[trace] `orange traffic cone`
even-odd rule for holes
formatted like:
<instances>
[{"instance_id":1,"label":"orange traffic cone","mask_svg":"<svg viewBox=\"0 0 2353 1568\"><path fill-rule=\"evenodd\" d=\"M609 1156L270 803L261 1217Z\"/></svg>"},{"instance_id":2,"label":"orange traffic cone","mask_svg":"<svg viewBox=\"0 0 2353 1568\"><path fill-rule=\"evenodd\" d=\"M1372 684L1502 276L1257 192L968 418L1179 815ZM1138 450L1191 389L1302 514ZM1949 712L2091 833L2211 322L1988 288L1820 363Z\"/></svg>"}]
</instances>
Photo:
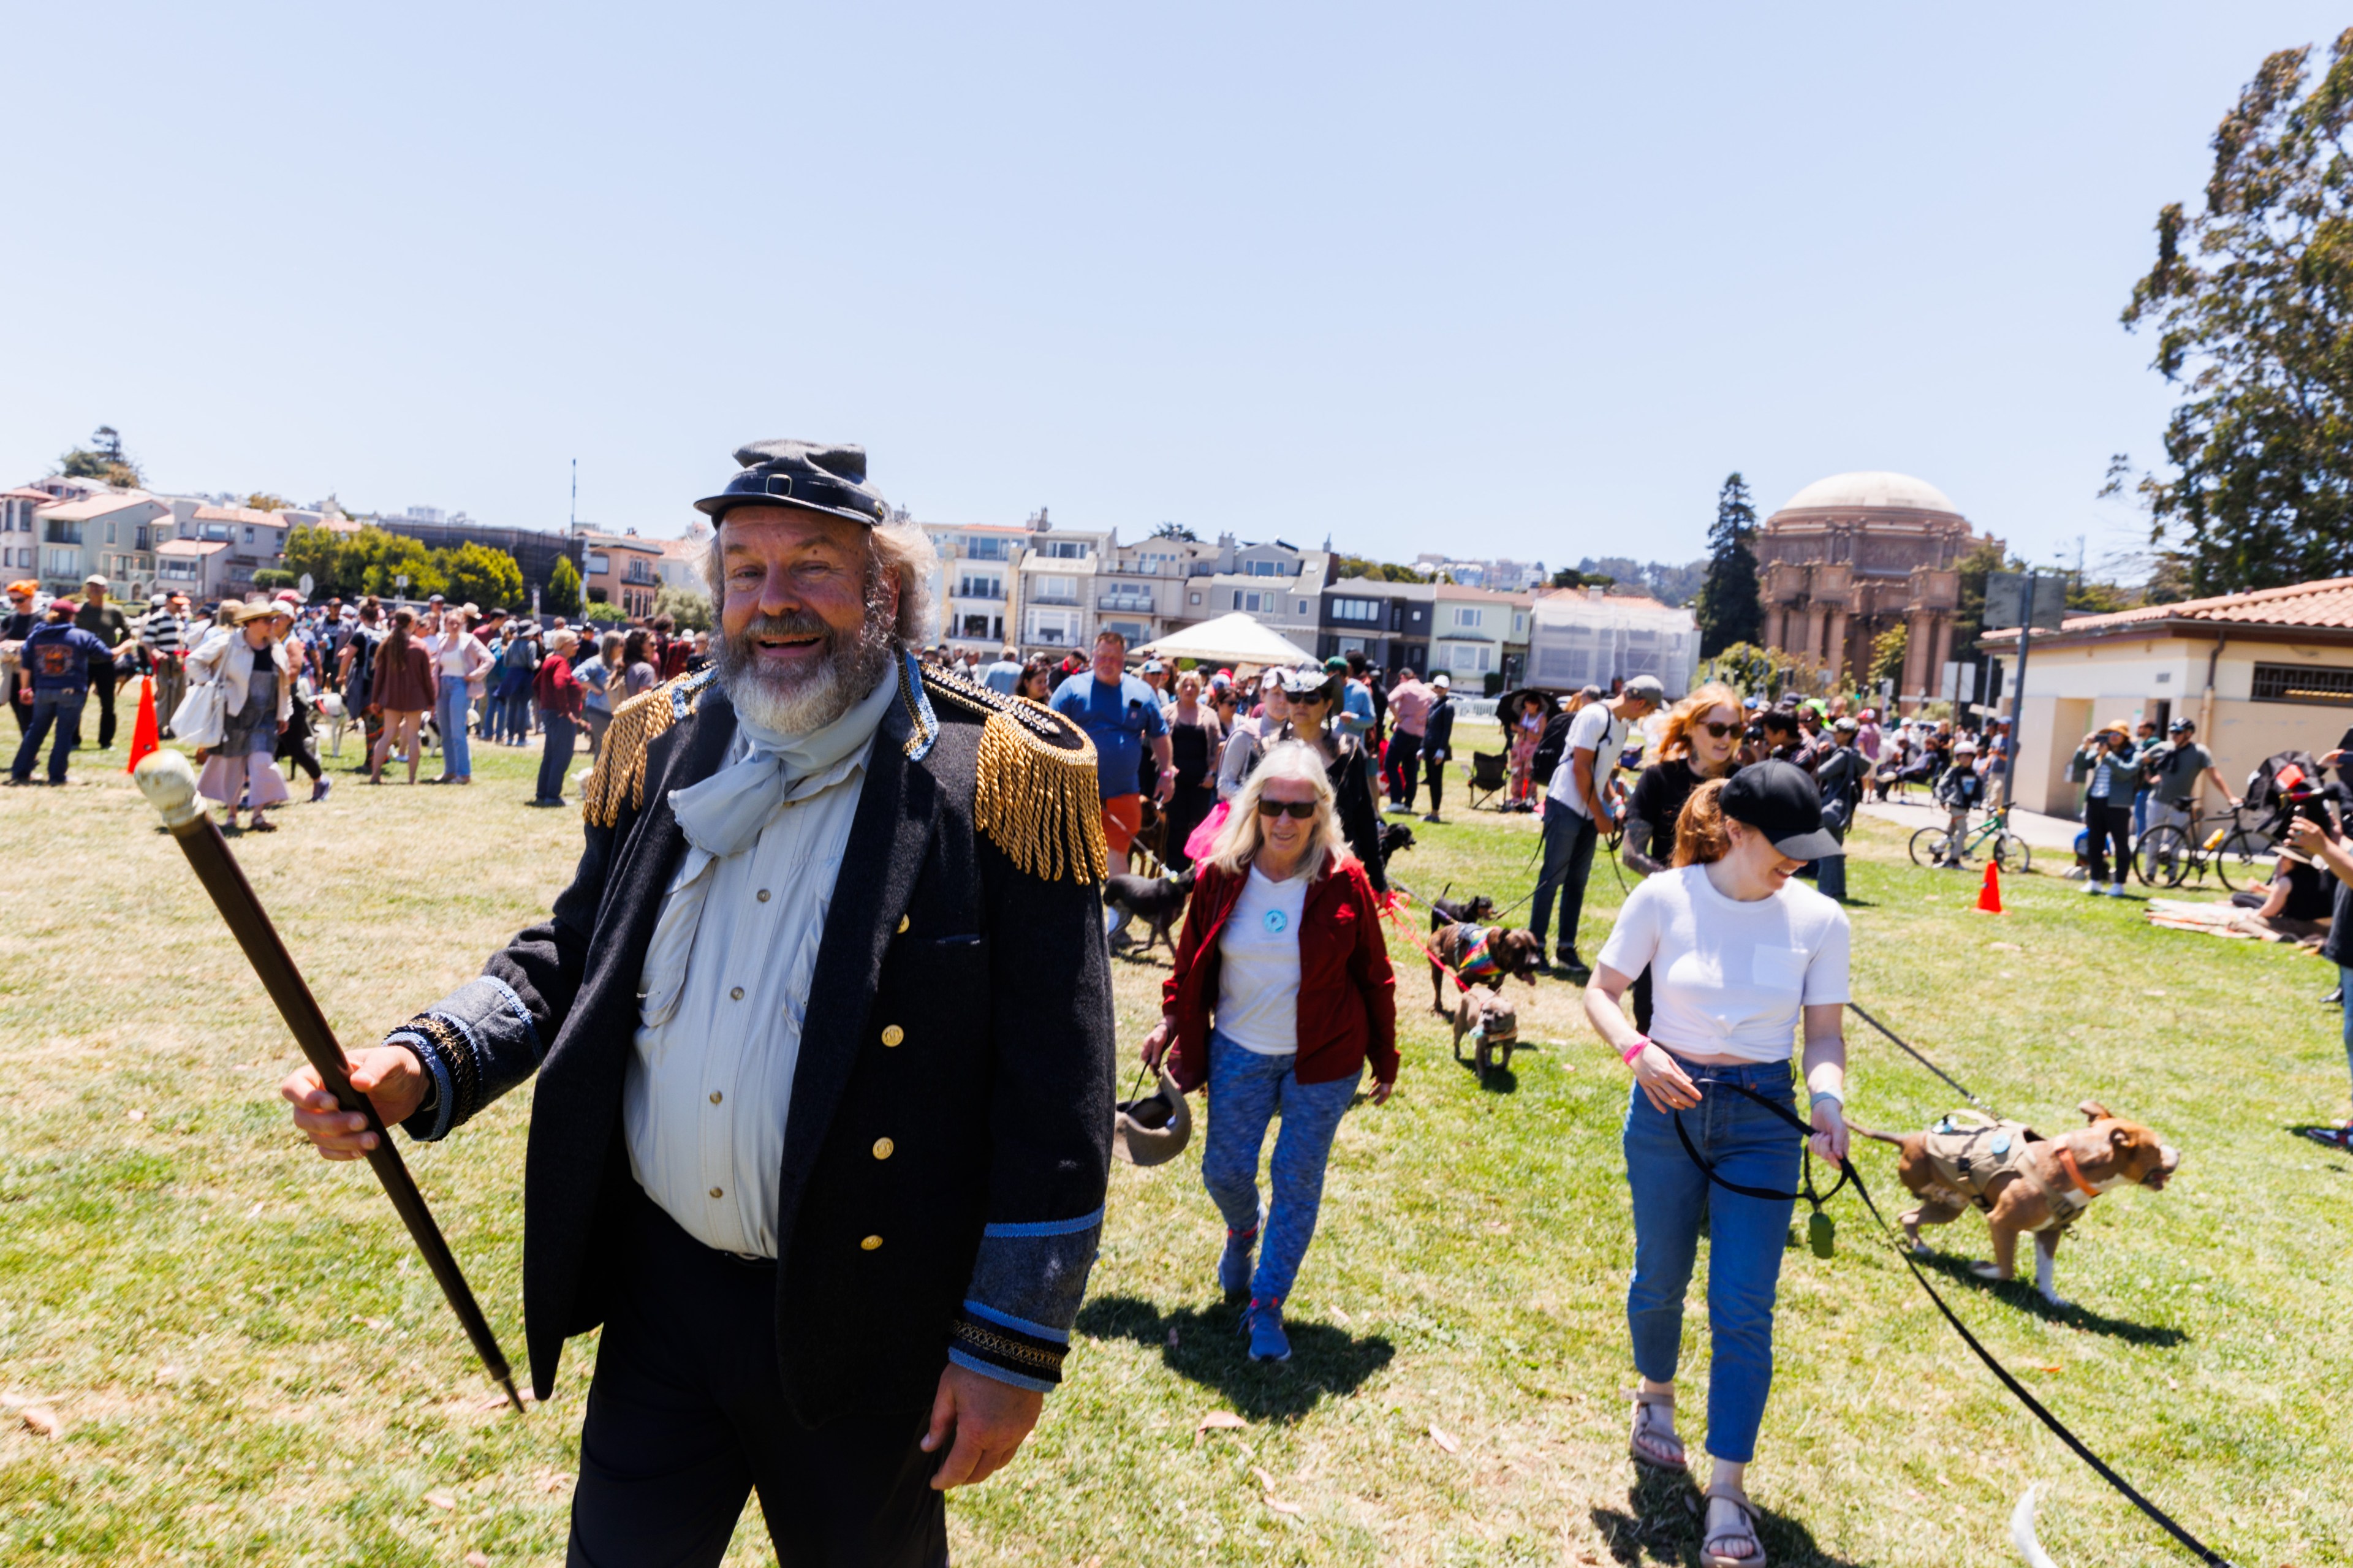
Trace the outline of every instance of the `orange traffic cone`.
<instances>
[{"instance_id":1,"label":"orange traffic cone","mask_svg":"<svg viewBox=\"0 0 2353 1568\"><path fill-rule=\"evenodd\" d=\"M1984 878L1977 905L1978 910L1998 914L2005 912L2001 901L1998 866L1989 860L1986 867Z\"/></svg>"},{"instance_id":2,"label":"orange traffic cone","mask_svg":"<svg viewBox=\"0 0 2353 1568\"><path fill-rule=\"evenodd\" d=\"M145 756L160 749L159 727L152 677L142 675L141 697L126 772L133 771Z\"/></svg>"}]
</instances>

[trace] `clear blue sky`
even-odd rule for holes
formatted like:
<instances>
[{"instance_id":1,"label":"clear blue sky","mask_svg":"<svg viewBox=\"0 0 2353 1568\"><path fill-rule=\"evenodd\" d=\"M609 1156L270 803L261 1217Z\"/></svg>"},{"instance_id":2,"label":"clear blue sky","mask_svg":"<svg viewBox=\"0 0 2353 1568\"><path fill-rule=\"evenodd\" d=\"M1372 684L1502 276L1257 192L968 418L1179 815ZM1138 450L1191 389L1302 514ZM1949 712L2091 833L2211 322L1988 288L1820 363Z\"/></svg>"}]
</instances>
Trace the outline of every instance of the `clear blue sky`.
<instances>
[{"instance_id":1,"label":"clear blue sky","mask_svg":"<svg viewBox=\"0 0 2353 1568\"><path fill-rule=\"evenodd\" d=\"M2115 317L2148 260L2156 210L2200 188L2211 130L2266 51L2330 39L2346 18L2316 5L1591 7L1552 5L251 5L10 6L0 262L0 481L28 478L106 421L164 488L268 489L374 509L432 503L503 525L561 526L575 455L584 519L675 533L742 440L783 435L863 440L882 492L929 520L1011 522L1043 503L1059 521L1141 533L1163 520L1407 558L1423 548L1545 558L1696 555L1725 472L1745 469L1767 511L1808 480L1850 468L1914 472L2031 556L2130 544L2133 515L2094 498L2112 451L2154 459L2168 394Z\"/></svg>"}]
</instances>

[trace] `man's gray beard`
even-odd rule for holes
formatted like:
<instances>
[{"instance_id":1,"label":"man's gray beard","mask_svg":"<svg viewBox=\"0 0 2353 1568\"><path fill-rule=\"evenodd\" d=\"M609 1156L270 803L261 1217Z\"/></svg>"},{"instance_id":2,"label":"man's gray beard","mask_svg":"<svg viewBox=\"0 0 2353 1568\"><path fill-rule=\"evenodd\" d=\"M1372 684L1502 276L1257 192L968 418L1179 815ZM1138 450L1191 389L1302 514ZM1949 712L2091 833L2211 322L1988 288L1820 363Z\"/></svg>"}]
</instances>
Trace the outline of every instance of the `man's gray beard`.
<instances>
[{"instance_id":1,"label":"man's gray beard","mask_svg":"<svg viewBox=\"0 0 2353 1568\"><path fill-rule=\"evenodd\" d=\"M718 682L739 715L765 730L786 735L807 735L833 722L871 692L888 668L892 656L891 614L871 605L860 630L849 638L828 629L828 653L821 666L787 683L760 670L753 638L763 629L756 622L739 637L720 634L715 659Z\"/></svg>"}]
</instances>

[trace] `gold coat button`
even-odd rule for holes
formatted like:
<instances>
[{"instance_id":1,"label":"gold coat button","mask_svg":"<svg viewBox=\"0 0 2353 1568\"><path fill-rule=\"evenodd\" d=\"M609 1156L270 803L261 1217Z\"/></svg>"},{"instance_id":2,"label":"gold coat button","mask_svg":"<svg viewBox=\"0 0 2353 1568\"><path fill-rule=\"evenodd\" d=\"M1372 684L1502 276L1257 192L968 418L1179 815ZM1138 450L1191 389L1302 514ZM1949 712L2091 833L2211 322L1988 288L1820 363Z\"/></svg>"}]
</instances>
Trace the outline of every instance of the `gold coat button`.
<instances>
[{"instance_id":1,"label":"gold coat button","mask_svg":"<svg viewBox=\"0 0 2353 1568\"><path fill-rule=\"evenodd\" d=\"M883 1244L883 1238L878 1235L870 1235L863 1238L860 1243L861 1249L869 1251L879 1249Z\"/></svg>"},{"instance_id":2,"label":"gold coat button","mask_svg":"<svg viewBox=\"0 0 2353 1568\"><path fill-rule=\"evenodd\" d=\"M881 1033L881 1043L887 1047L894 1047L900 1045L905 1037L903 1028L894 1024L884 1027Z\"/></svg>"},{"instance_id":3,"label":"gold coat button","mask_svg":"<svg viewBox=\"0 0 2353 1568\"><path fill-rule=\"evenodd\" d=\"M757 890L755 897L758 902L765 902L770 900L771 893L769 889L762 889Z\"/></svg>"},{"instance_id":4,"label":"gold coat button","mask_svg":"<svg viewBox=\"0 0 2353 1568\"><path fill-rule=\"evenodd\" d=\"M744 994L743 987L737 986L731 989L729 994L731 1000L741 1001Z\"/></svg>"},{"instance_id":5,"label":"gold coat button","mask_svg":"<svg viewBox=\"0 0 2353 1568\"><path fill-rule=\"evenodd\" d=\"M709 1190L709 1195L713 1199L720 1199L723 1194L723 1188L715 1185Z\"/></svg>"},{"instance_id":6,"label":"gold coat button","mask_svg":"<svg viewBox=\"0 0 2353 1568\"><path fill-rule=\"evenodd\" d=\"M872 1146L872 1155L878 1160L888 1160L895 1151L894 1142L888 1137L883 1137L877 1140Z\"/></svg>"},{"instance_id":7,"label":"gold coat button","mask_svg":"<svg viewBox=\"0 0 2353 1568\"><path fill-rule=\"evenodd\" d=\"M723 1092L713 1089L709 1096L710 1104L717 1105L722 1104Z\"/></svg>"},{"instance_id":8,"label":"gold coat button","mask_svg":"<svg viewBox=\"0 0 2353 1568\"><path fill-rule=\"evenodd\" d=\"M898 933L903 934L908 931L910 924L909 917L902 915L898 923L896 929Z\"/></svg>"}]
</instances>

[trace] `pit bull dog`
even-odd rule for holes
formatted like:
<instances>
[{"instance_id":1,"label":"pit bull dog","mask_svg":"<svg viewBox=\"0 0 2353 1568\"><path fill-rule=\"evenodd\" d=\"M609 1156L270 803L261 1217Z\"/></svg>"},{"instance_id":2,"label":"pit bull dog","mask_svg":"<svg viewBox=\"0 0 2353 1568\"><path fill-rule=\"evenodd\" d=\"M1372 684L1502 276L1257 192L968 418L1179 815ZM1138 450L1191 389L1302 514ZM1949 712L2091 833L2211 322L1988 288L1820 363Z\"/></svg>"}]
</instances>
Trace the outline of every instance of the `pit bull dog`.
<instances>
[{"instance_id":1,"label":"pit bull dog","mask_svg":"<svg viewBox=\"0 0 2353 1568\"><path fill-rule=\"evenodd\" d=\"M327 727L330 740L328 754L340 759L342 742L345 731L353 721L346 709L343 696L334 692L322 692L313 700L317 720Z\"/></svg>"},{"instance_id":2,"label":"pit bull dog","mask_svg":"<svg viewBox=\"0 0 2353 1568\"><path fill-rule=\"evenodd\" d=\"M1443 990L1446 973L1451 972L1467 985L1484 985L1492 992L1500 992L1505 979L1517 976L1533 987L1536 972L1542 967L1541 946L1532 931L1461 922L1440 925L1432 935L1433 1010L1442 1017L1449 1016Z\"/></svg>"},{"instance_id":3,"label":"pit bull dog","mask_svg":"<svg viewBox=\"0 0 2353 1568\"><path fill-rule=\"evenodd\" d=\"M1483 1086L1493 1067L1507 1067L1517 1040L1515 1010L1498 994L1472 991L1460 994L1452 1016L1453 1057L1459 1063L1462 1058L1461 1046L1465 1034L1472 1034L1477 1074Z\"/></svg>"},{"instance_id":4,"label":"pit bull dog","mask_svg":"<svg viewBox=\"0 0 2353 1568\"><path fill-rule=\"evenodd\" d=\"M2055 1254L2063 1233L2098 1194L2128 1184L2159 1191L2178 1169L2180 1155L2146 1126L2115 1117L2104 1107L2088 1100L2078 1107L2089 1124L2049 1139L2018 1121L1993 1121L1975 1113L1957 1112L1926 1131L1896 1135L1852 1127L1855 1133L1899 1147L1898 1178L1921 1203L1899 1219L1915 1251L1926 1251L1919 1227L1950 1223L1972 1205L1986 1212L1996 1260L1972 1266L1982 1279L2014 1279L2018 1237L2031 1232L2036 1240L2036 1287L2051 1306L2067 1305L2054 1289Z\"/></svg>"}]
</instances>

